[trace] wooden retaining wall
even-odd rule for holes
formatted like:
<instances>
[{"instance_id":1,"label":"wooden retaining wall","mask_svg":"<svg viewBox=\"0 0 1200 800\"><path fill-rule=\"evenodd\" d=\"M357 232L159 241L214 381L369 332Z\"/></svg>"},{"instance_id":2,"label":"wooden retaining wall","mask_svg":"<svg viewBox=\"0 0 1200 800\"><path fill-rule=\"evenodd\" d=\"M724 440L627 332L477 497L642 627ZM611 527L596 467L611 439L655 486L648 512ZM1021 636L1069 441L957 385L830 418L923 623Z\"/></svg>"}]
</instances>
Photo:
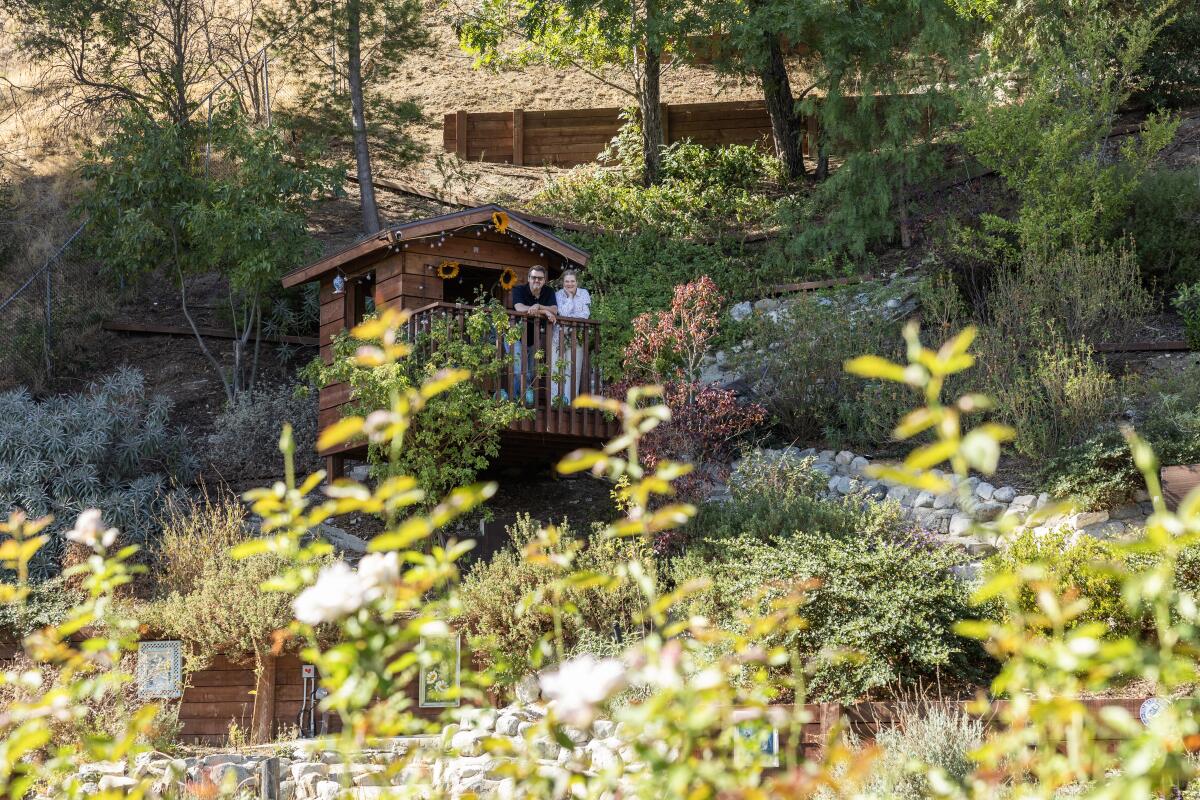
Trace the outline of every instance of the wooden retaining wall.
<instances>
[{"instance_id":1,"label":"wooden retaining wall","mask_svg":"<svg viewBox=\"0 0 1200 800\"><path fill-rule=\"evenodd\" d=\"M445 150L468 160L529 165L548 165L568 167L594 161L618 132L621 125L620 108L607 108L530 111L519 109L501 112L453 112L445 115L443 137ZM669 144L686 139L707 146L735 144L762 144L769 147L771 139L770 121L763 101L733 101L725 102L678 104L662 104L665 143ZM809 132L801 143L806 154L815 119L809 119Z\"/></svg>"}]
</instances>

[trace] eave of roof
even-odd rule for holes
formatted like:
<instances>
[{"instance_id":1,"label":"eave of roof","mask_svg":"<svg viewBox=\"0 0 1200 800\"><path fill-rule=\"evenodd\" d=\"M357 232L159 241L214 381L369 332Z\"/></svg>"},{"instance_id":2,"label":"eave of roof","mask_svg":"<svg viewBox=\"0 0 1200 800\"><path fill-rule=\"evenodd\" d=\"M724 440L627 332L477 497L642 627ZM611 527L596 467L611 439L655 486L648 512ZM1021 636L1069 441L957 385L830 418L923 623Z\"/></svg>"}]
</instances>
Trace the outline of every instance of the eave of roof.
<instances>
[{"instance_id":1,"label":"eave of roof","mask_svg":"<svg viewBox=\"0 0 1200 800\"><path fill-rule=\"evenodd\" d=\"M394 242L424 236L453 228L457 228L489 221L495 212L502 211L509 216L509 229L583 267L590 259L589 254L530 222L518 214L495 204L487 205L393 226L367 239L353 244L307 265L296 268L283 276L282 283L286 289L315 279L346 264L391 246Z\"/></svg>"}]
</instances>

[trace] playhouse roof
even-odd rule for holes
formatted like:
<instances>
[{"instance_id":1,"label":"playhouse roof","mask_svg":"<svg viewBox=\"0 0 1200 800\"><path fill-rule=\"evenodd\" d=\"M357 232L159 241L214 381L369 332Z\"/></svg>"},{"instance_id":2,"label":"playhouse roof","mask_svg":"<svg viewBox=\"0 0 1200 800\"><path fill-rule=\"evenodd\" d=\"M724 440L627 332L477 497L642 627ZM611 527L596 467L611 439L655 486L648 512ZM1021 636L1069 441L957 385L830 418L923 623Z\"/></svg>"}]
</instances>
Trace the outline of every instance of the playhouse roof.
<instances>
[{"instance_id":1,"label":"playhouse roof","mask_svg":"<svg viewBox=\"0 0 1200 800\"><path fill-rule=\"evenodd\" d=\"M500 211L508 215L510 230L571 262L586 266L590 257L588 253L561 239L516 213L496 204L489 204L483 206L392 226L370 237L285 274L282 279L283 287L288 288L320 278L323 274L340 269L345 269L354 262L368 259L371 255L391 247L397 242L492 221L493 214Z\"/></svg>"}]
</instances>

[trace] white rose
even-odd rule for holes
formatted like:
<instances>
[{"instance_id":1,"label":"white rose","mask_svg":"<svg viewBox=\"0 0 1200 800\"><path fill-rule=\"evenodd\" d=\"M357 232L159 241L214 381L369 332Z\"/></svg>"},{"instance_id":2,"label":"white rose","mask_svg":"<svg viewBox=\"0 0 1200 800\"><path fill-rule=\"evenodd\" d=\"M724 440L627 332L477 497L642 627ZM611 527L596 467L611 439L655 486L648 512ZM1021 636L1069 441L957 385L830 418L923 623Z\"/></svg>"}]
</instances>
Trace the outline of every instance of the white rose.
<instances>
[{"instance_id":1,"label":"white rose","mask_svg":"<svg viewBox=\"0 0 1200 800\"><path fill-rule=\"evenodd\" d=\"M386 587L393 585L399 581L400 569L398 553L390 552L385 554L381 553L368 554L361 559L358 566L358 573L368 599L374 599L380 596L385 591Z\"/></svg>"},{"instance_id":2,"label":"white rose","mask_svg":"<svg viewBox=\"0 0 1200 800\"><path fill-rule=\"evenodd\" d=\"M66 533L66 539L87 546L93 549L108 548L115 542L118 532L116 528L104 528L101 511L93 508L83 511L76 520L74 528Z\"/></svg>"},{"instance_id":3,"label":"white rose","mask_svg":"<svg viewBox=\"0 0 1200 800\"><path fill-rule=\"evenodd\" d=\"M543 674L539 679L543 696L552 703L559 717L565 722L580 727L587 727L595 717L596 705L606 700L625 685L626 665L614 658L596 659L588 653L565 661L556 671Z\"/></svg>"},{"instance_id":4,"label":"white rose","mask_svg":"<svg viewBox=\"0 0 1200 800\"><path fill-rule=\"evenodd\" d=\"M367 593L359 575L344 562L339 561L321 570L315 584L302 592L292 603L297 620L312 625L335 621L358 610L367 601Z\"/></svg>"}]
</instances>

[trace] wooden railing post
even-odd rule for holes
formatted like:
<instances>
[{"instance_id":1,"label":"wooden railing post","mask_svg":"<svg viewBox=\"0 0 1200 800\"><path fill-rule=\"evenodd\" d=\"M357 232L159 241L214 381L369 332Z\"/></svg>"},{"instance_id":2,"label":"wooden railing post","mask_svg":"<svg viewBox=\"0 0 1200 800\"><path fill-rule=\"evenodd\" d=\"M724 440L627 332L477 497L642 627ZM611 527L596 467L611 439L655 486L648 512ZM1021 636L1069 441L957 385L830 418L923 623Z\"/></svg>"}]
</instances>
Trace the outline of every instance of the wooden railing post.
<instances>
[{"instance_id":1,"label":"wooden railing post","mask_svg":"<svg viewBox=\"0 0 1200 800\"><path fill-rule=\"evenodd\" d=\"M523 109L514 109L512 114L513 132L513 154L512 163L519 166L524 164L524 122Z\"/></svg>"}]
</instances>

